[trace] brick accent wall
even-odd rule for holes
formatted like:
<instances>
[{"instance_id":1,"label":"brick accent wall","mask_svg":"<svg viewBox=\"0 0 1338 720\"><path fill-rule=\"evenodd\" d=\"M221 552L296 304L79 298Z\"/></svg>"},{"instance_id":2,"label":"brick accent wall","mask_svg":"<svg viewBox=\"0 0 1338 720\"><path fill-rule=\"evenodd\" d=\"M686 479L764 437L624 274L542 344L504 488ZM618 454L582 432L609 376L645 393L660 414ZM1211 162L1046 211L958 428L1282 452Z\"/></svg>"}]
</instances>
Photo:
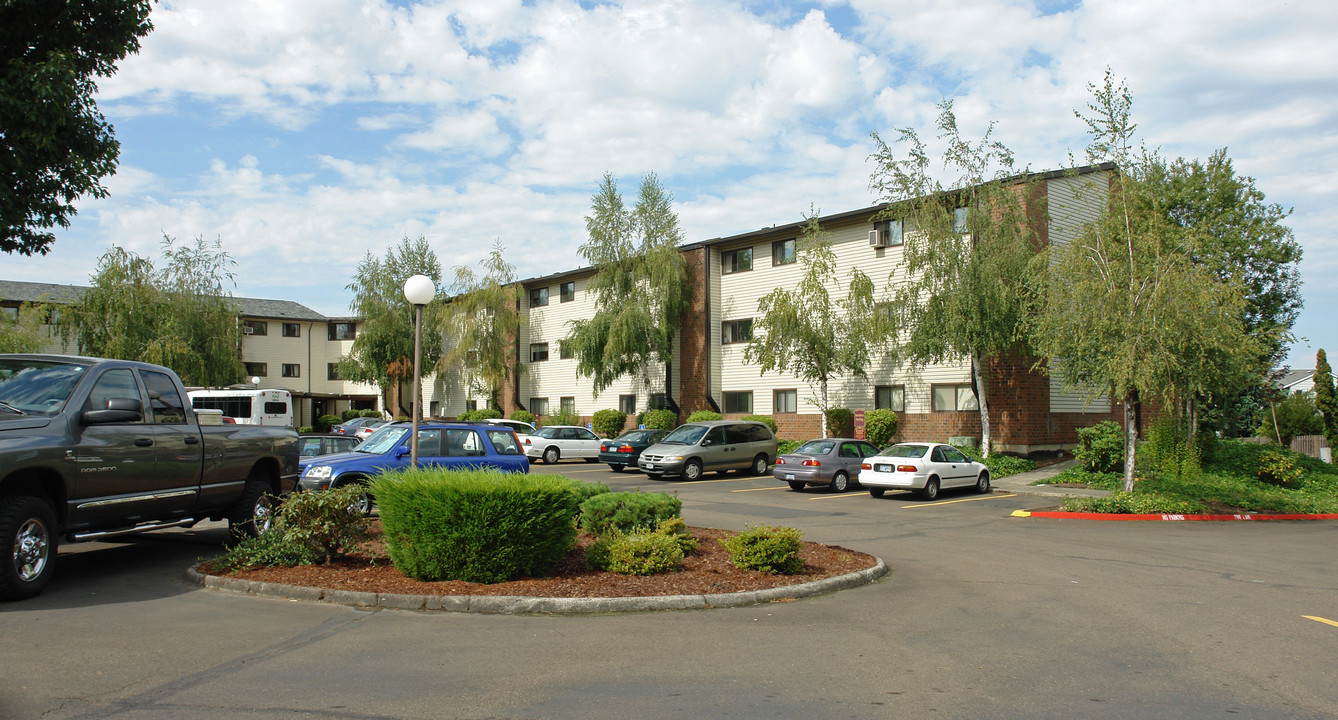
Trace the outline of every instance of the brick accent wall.
<instances>
[{"instance_id":1,"label":"brick accent wall","mask_svg":"<svg viewBox=\"0 0 1338 720\"><path fill-rule=\"evenodd\" d=\"M687 266L687 282L690 288L688 308L681 319L679 329L679 385L681 397L675 398L682 413L680 421L698 410L711 410L706 398L707 386L707 375L710 361L707 352L706 322L707 318L708 247L700 247L683 253Z\"/></svg>"}]
</instances>

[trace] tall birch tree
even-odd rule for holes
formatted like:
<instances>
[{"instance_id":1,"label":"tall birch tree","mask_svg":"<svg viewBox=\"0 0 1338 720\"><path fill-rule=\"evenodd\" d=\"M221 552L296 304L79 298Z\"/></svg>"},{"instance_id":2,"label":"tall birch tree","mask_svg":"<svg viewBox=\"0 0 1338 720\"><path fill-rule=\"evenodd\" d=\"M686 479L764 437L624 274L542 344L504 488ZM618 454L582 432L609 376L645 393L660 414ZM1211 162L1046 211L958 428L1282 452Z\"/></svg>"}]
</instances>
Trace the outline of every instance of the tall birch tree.
<instances>
[{"instance_id":1,"label":"tall birch tree","mask_svg":"<svg viewBox=\"0 0 1338 720\"><path fill-rule=\"evenodd\" d=\"M874 132L876 166L870 186L889 206L874 219L900 223L904 239L904 265L889 279L893 289L891 307L899 328L904 328L902 352L913 367L965 358L969 362L980 413L983 455L989 455L992 444L988 358L1027 352L1027 330L1032 294L1028 285L1028 269L1039 248L1035 220L1043 215L1042 199L1025 173L1017 175L1012 151L992 138L993 124L977 143L961 137L950 99L938 104L937 130L946 145L941 164L950 179L939 181L929 150L913 128L898 130L898 142L906 146L905 155L898 154Z\"/></svg>"},{"instance_id":2,"label":"tall birch tree","mask_svg":"<svg viewBox=\"0 0 1338 720\"><path fill-rule=\"evenodd\" d=\"M520 312L521 286L517 281L514 267L505 260L503 245L497 241L487 258L479 263L482 275L467 266L455 266L452 288L453 296L444 309L442 325L447 341L447 347L438 365L438 370L457 370L462 372L471 391L487 396L494 407L501 408L501 390L514 373L524 366L516 362L515 342L521 323Z\"/></svg>"}]
</instances>

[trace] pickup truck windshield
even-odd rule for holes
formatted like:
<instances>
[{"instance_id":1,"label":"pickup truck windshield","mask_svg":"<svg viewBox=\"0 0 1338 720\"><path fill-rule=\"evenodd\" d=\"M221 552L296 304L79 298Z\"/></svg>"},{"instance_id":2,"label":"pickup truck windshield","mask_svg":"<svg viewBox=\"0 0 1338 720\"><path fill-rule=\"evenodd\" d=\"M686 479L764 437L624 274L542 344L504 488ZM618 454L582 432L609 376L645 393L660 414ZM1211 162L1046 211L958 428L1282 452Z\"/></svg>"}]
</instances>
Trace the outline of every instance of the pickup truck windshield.
<instances>
[{"instance_id":1,"label":"pickup truck windshield","mask_svg":"<svg viewBox=\"0 0 1338 720\"><path fill-rule=\"evenodd\" d=\"M86 368L81 365L43 360L7 358L0 360L0 418L17 415L53 415L62 409Z\"/></svg>"}]
</instances>

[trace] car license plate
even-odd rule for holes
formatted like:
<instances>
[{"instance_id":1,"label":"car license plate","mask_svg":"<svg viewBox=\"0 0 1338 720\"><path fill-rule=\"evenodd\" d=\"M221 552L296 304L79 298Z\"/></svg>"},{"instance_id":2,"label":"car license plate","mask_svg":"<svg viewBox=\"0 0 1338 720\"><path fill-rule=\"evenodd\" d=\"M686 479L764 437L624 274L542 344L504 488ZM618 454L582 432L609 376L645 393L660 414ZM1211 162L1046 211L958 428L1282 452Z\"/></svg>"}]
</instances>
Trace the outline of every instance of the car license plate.
<instances>
[{"instance_id":1,"label":"car license plate","mask_svg":"<svg viewBox=\"0 0 1338 720\"><path fill-rule=\"evenodd\" d=\"M873 469L878 472L892 472L892 466L887 464L876 464Z\"/></svg>"},{"instance_id":2,"label":"car license plate","mask_svg":"<svg viewBox=\"0 0 1338 720\"><path fill-rule=\"evenodd\" d=\"M652 470L656 469L656 465L653 463L647 463L645 467L650 470Z\"/></svg>"},{"instance_id":3,"label":"car license plate","mask_svg":"<svg viewBox=\"0 0 1338 720\"><path fill-rule=\"evenodd\" d=\"M786 474L785 478L787 481L791 481L795 480L795 476L792 474Z\"/></svg>"}]
</instances>

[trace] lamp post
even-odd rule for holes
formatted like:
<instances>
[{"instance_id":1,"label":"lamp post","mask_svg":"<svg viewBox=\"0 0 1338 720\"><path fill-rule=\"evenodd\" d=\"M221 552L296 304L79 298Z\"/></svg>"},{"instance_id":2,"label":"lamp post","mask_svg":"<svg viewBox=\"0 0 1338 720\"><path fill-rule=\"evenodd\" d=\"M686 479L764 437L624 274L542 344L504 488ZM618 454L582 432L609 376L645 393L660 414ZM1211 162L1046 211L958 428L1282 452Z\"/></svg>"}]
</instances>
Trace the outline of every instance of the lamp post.
<instances>
[{"instance_id":1,"label":"lamp post","mask_svg":"<svg viewBox=\"0 0 1338 720\"><path fill-rule=\"evenodd\" d=\"M403 292L405 297L415 308L415 341L413 365L413 385L411 445L411 467L416 467L418 458L418 431L421 414L421 383L420 364L423 308L435 298L435 286L432 280L424 275L414 275L405 282Z\"/></svg>"}]
</instances>

